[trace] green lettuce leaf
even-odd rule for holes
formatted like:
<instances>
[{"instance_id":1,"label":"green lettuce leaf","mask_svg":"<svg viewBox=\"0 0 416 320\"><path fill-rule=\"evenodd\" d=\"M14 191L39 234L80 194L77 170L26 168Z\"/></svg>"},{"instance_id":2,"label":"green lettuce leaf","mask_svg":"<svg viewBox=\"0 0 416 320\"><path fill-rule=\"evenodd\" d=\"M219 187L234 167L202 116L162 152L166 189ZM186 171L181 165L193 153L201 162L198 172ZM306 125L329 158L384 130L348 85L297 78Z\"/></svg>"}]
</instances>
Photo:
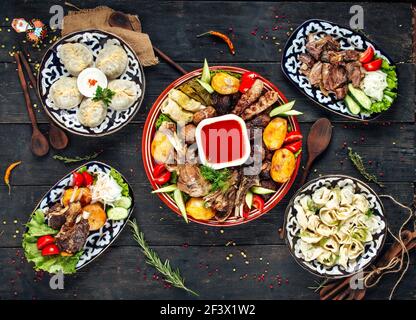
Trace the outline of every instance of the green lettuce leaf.
<instances>
[{"instance_id":1,"label":"green lettuce leaf","mask_svg":"<svg viewBox=\"0 0 416 320\"><path fill-rule=\"evenodd\" d=\"M119 184L122 189L122 195L125 196L129 196L129 189L127 184L124 180L120 173L113 168L112 168L110 172L110 176Z\"/></svg>"}]
</instances>

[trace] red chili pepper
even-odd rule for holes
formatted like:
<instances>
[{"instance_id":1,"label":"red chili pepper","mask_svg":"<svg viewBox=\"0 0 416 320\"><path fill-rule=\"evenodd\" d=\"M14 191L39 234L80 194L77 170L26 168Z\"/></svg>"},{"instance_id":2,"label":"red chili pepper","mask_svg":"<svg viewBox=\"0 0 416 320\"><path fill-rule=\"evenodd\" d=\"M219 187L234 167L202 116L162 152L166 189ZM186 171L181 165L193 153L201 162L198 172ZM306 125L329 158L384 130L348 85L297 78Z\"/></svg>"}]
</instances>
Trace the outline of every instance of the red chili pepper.
<instances>
[{"instance_id":1,"label":"red chili pepper","mask_svg":"<svg viewBox=\"0 0 416 320\"><path fill-rule=\"evenodd\" d=\"M284 146L284 148L290 151L295 154L302 146L302 141L300 140L295 142L294 142L290 144Z\"/></svg>"},{"instance_id":2,"label":"red chili pepper","mask_svg":"<svg viewBox=\"0 0 416 320\"><path fill-rule=\"evenodd\" d=\"M383 59L379 58L363 65L364 68L368 71L375 71L379 70L382 64L382 60Z\"/></svg>"},{"instance_id":3,"label":"red chili pepper","mask_svg":"<svg viewBox=\"0 0 416 320\"><path fill-rule=\"evenodd\" d=\"M157 184L162 185L166 183L170 180L171 176L171 172L168 171L163 163L161 164L156 165L153 172L154 180Z\"/></svg>"},{"instance_id":4,"label":"red chili pepper","mask_svg":"<svg viewBox=\"0 0 416 320\"><path fill-rule=\"evenodd\" d=\"M290 131L286 136L284 142L284 144L288 144L292 143L296 141L302 140L303 136L302 135L299 131Z\"/></svg>"},{"instance_id":5,"label":"red chili pepper","mask_svg":"<svg viewBox=\"0 0 416 320\"><path fill-rule=\"evenodd\" d=\"M253 203L252 203L255 208L259 210L259 212L262 212L264 208L264 204L265 204L264 200L261 196L257 195L254 195L253 198Z\"/></svg>"},{"instance_id":6,"label":"red chili pepper","mask_svg":"<svg viewBox=\"0 0 416 320\"><path fill-rule=\"evenodd\" d=\"M94 181L93 177L89 172L85 171L82 173L84 180L84 185L87 186L92 185L93 181Z\"/></svg>"},{"instance_id":7,"label":"red chili pepper","mask_svg":"<svg viewBox=\"0 0 416 320\"><path fill-rule=\"evenodd\" d=\"M234 46L230 38L226 35L220 32L211 30L210 31L197 35L197 37L201 37L210 34L208 35L212 35L218 37L224 41L225 41L228 46L231 53L232 54L233 54L234 56L235 52Z\"/></svg>"},{"instance_id":8,"label":"red chili pepper","mask_svg":"<svg viewBox=\"0 0 416 320\"><path fill-rule=\"evenodd\" d=\"M248 91L252 86L255 81L258 77L258 74L254 72L245 72L242 76L240 82L239 92L244 93Z\"/></svg>"},{"instance_id":9,"label":"red chili pepper","mask_svg":"<svg viewBox=\"0 0 416 320\"><path fill-rule=\"evenodd\" d=\"M40 251L41 250L45 247L49 245L54 243L55 242L55 238L53 236L49 235L44 235L46 236L41 236L37 241L37 247Z\"/></svg>"},{"instance_id":10,"label":"red chili pepper","mask_svg":"<svg viewBox=\"0 0 416 320\"><path fill-rule=\"evenodd\" d=\"M78 172L74 172L73 175L74 186L80 187L84 185L84 178L83 174Z\"/></svg>"},{"instance_id":11,"label":"red chili pepper","mask_svg":"<svg viewBox=\"0 0 416 320\"><path fill-rule=\"evenodd\" d=\"M60 251L56 244L50 244L49 245L43 248L41 252L42 256L56 255L60 253Z\"/></svg>"},{"instance_id":12,"label":"red chili pepper","mask_svg":"<svg viewBox=\"0 0 416 320\"><path fill-rule=\"evenodd\" d=\"M368 63L373 59L374 55L374 51L373 47L369 46L361 55L359 59L359 61L363 64Z\"/></svg>"}]
</instances>

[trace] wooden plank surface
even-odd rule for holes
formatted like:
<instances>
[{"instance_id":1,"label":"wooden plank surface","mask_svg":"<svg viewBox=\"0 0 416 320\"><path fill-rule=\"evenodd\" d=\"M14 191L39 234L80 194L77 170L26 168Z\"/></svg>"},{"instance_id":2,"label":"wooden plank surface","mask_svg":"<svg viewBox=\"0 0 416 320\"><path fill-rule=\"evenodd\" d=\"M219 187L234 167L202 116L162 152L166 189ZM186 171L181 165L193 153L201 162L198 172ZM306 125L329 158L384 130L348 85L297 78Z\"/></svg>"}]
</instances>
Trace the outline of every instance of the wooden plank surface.
<instances>
[{"instance_id":1,"label":"wooden plank surface","mask_svg":"<svg viewBox=\"0 0 416 320\"><path fill-rule=\"evenodd\" d=\"M416 172L415 141L415 66L412 62L412 13L410 4L362 3L365 15L364 33L377 43L398 62L399 97L395 106L374 123L366 124L354 123L321 110L297 91L284 77L280 70L281 51L290 32L306 19L321 18L348 25L350 3L308 2L301 3L192 1L70 1L80 7L87 8L109 3L115 9L139 14L144 30L151 36L153 43L165 51L189 71L198 68L205 57L214 65L237 65L260 73L277 85L289 99L297 99L297 108L305 113L299 120L305 136L314 120L327 116L334 124L333 139L329 149L318 161L310 178L336 173L362 178L348 160L346 147L350 146L363 156L368 166L386 185L384 190L372 185L377 192L391 194L404 204L411 204L415 193ZM142 107L132 123L116 134L104 138L88 139L72 136L69 148L61 153L70 156L87 154L104 149L98 159L119 169L133 186L137 202L134 213L149 242L162 256L180 268L189 286L199 292L202 299L316 299L317 295L309 287L315 285L316 278L297 265L277 231L282 226L285 207L298 186L293 186L283 201L265 216L243 226L221 229L190 224L186 225L155 196L150 194L150 186L144 173L140 154L142 133L145 117L153 102L163 89L178 76L177 72L163 62L156 66L145 69L147 91ZM22 260L21 237L28 216L42 196L56 181L76 166L69 166L52 159L53 149L47 157L39 159L33 156L28 148L31 131L15 69L9 52L23 40L8 30L7 17L41 18L46 23L50 17L49 7L62 1L32 1L16 4L6 2L0 16L0 125L0 171L4 172L7 164L18 159L24 162L12 176L12 195L8 196L6 187L0 187L0 283L0 299L152 299L183 299L194 298L181 291L165 287L153 270L145 265L143 256L135 245L128 230L124 231L111 248L95 262L72 277L65 277L65 290L55 291L49 288L47 275L36 275L29 264ZM198 39L194 36L211 28L232 33L238 54L230 56L223 43L209 37ZM397 292L397 298L416 299L416 276L412 254L412 267ZM390 227L396 231L406 214L388 201L384 201ZM368 292L369 299L386 299L396 276L387 276L377 288ZM39 105L37 115L43 132L48 132L47 118ZM46 49L42 47L40 51L29 48L34 62L38 61Z\"/></svg>"}]
</instances>

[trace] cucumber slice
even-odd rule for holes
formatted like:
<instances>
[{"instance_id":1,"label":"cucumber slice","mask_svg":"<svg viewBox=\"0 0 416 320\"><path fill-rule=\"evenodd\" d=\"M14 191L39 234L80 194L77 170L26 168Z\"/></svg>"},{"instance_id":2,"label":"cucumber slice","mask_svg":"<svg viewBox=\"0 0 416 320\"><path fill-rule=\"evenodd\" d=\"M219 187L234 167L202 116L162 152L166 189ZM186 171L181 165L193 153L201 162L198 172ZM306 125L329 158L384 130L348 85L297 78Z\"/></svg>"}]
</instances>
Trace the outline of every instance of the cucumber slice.
<instances>
[{"instance_id":1,"label":"cucumber slice","mask_svg":"<svg viewBox=\"0 0 416 320\"><path fill-rule=\"evenodd\" d=\"M204 61L203 69L201 77L201 81L206 83L210 85L211 79L210 71L207 60L205 58Z\"/></svg>"},{"instance_id":2,"label":"cucumber slice","mask_svg":"<svg viewBox=\"0 0 416 320\"><path fill-rule=\"evenodd\" d=\"M112 207L114 208L110 208L107 212L107 216L109 220L122 220L128 217L128 210L124 208L120 207Z\"/></svg>"},{"instance_id":3,"label":"cucumber slice","mask_svg":"<svg viewBox=\"0 0 416 320\"><path fill-rule=\"evenodd\" d=\"M132 201L130 197L127 197L123 196L118 200L114 202L114 206L123 208L128 209L131 207Z\"/></svg>"},{"instance_id":4,"label":"cucumber slice","mask_svg":"<svg viewBox=\"0 0 416 320\"><path fill-rule=\"evenodd\" d=\"M199 79L196 79L199 84L209 93L211 94L215 91L214 90L211 86L210 84L204 82Z\"/></svg>"},{"instance_id":5,"label":"cucumber slice","mask_svg":"<svg viewBox=\"0 0 416 320\"><path fill-rule=\"evenodd\" d=\"M344 102L345 102L350 112L355 115L359 114L361 110L360 106L355 102L353 98L348 95L345 98Z\"/></svg>"},{"instance_id":6,"label":"cucumber slice","mask_svg":"<svg viewBox=\"0 0 416 320\"><path fill-rule=\"evenodd\" d=\"M173 191L177 189L177 185L175 184L173 184L171 185L157 189L152 191L152 193L168 193Z\"/></svg>"},{"instance_id":7,"label":"cucumber slice","mask_svg":"<svg viewBox=\"0 0 416 320\"><path fill-rule=\"evenodd\" d=\"M273 117L281 113L286 112L292 109L295 103L295 100L292 101L287 103L283 105L277 107L272 110L269 115L271 117Z\"/></svg>"},{"instance_id":8,"label":"cucumber slice","mask_svg":"<svg viewBox=\"0 0 416 320\"><path fill-rule=\"evenodd\" d=\"M186 211L185 204L182 193L179 189L176 189L174 192L174 199L186 223L189 223Z\"/></svg>"},{"instance_id":9,"label":"cucumber slice","mask_svg":"<svg viewBox=\"0 0 416 320\"><path fill-rule=\"evenodd\" d=\"M371 106L372 102L370 98L361 90L356 88L350 83L348 86L348 90L350 95L360 107L365 108L363 109L371 110Z\"/></svg>"},{"instance_id":10,"label":"cucumber slice","mask_svg":"<svg viewBox=\"0 0 416 320\"><path fill-rule=\"evenodd\" d=\"M251 189L251 190L254 194L258 194L262 195L275 193L277 191L275 190L274 190L266 188L259 186L253 186Z\"/></svg>"}]
</instances>

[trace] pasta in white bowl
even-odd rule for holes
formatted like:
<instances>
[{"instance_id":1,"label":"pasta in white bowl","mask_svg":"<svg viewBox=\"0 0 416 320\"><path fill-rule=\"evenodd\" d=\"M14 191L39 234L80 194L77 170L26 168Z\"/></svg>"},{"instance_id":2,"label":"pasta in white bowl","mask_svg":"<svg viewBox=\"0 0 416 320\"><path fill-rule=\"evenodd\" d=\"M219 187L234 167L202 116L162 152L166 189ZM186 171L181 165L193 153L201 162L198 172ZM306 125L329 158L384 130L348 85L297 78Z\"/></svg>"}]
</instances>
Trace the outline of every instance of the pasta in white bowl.
<instances>
[{"instance_id":1,"label":"pasta in white bowl","mask_svg":"<svg viewBox=\"0 0 416 320\"><path fill-rule=\"evenodd\" d=\"M353 274L366 267L377 255L383 245L386 233L386 222L384 217L382 203L373 190L359 180L344 176L327 176L310 182L301 188L295 195L287 208L285 226L288 244L292 254L303 267L315 274L328 277L341 277Z\"/></svg>"}]
</instances>

